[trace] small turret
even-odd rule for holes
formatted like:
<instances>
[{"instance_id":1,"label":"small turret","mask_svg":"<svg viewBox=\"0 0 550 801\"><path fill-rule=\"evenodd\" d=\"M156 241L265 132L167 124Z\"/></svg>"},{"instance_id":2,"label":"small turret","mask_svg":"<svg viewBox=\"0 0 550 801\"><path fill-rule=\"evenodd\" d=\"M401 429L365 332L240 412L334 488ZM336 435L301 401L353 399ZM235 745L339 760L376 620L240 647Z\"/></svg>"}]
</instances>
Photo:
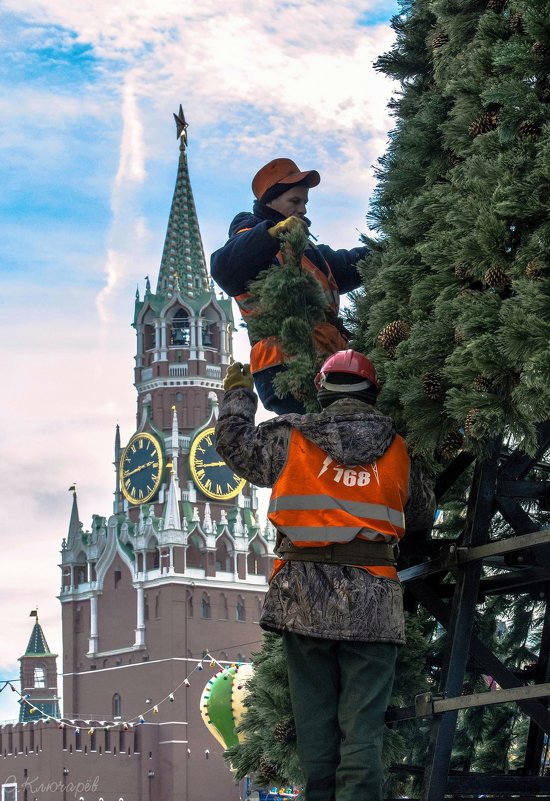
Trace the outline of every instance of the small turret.
<instances>
[{"instance_id":1,"label":"small turret","mask_svg":"<svg viewBox=\"0 0 550 801\"><path fill-rule=\"evenodd\" d=\"M51 653L38 618L38 610L32 610L30 616L36 619L25 653L19 660L21 664L20 670L22 699L19 718L20 722L34 721L43 717L60 718L59 699L57 688L57 654Z\"/></svg>"}]
</instances>

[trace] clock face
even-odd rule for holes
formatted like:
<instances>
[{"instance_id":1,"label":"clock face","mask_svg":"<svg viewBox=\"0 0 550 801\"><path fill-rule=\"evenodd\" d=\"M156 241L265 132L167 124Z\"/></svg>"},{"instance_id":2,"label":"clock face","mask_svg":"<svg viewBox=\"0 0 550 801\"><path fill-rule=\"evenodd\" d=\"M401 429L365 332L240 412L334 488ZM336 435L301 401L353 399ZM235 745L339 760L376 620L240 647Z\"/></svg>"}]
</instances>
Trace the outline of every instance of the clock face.
<instances>
[{"instance_id":1,"label":"clock face","mask_svg":"<svg viewBox=\"0 0 550 801\"><path fill-rule=\"evenodd\" d=\"M131 439L122 454L119 466L119 476L122 492L129 502L133 504L140 504L150 501L158 491L162 479L163 467L163 457L160 444L156 438L147 433L137 433Z\"/></svg>"},{"instance_id":2,"label":"clock face","mask_svg":"<svg viewBox=\"0 0 550 801\"><path fill-rule=\"evenodd\" d=\"M217 452L215 446L215 431L213 427L200 432L193 442L191 448L189 458L190 467L193 479L198 488L207 496L214 499L228 499L237 495L246 484L246 480L239 477L225 462Z\"/></svg>"}]
</instances>

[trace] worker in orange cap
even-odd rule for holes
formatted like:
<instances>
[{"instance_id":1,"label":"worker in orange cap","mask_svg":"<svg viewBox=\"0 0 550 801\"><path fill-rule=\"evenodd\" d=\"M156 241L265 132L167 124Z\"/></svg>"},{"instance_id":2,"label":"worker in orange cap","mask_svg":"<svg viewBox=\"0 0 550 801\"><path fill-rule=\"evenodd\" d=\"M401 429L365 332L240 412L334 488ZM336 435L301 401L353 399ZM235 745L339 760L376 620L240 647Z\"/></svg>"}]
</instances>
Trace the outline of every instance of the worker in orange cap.
<instances>
[{"instance_id":1,"label":"worker in orange cap","mask_svg":"<svg viewBox=\"0 0 550 801\"><path fill-rule=\"evenodd\" d=\"M228 295L235 298L245 321L248 315L261 313L256 299L248 290L248 283L271 266L278 268L282 263L280 237L298 226L309 234L309 221L305 215L310 189L320 184L320 174L315 170L301 171L293 160L278 157L260 169L251 183L255 199L253 211L239 213L231 223L228 242L211 256L211 273L213 278ZM315 277L328 300L329 318L316 327L313 335L317 351L324 356L347 347L348 334L338 316L340 295L357 288L362 283L356 264L370 253L367 247L335 251L325 245L317 245L310 241L302 259L302 267ZM257 391L264 407L279 414L304 411L302 404L291 396L279 399L273 390L273 379L284 367L285 356L276 337L251 342L250 365Z\"/></svg>"}]
</instances>

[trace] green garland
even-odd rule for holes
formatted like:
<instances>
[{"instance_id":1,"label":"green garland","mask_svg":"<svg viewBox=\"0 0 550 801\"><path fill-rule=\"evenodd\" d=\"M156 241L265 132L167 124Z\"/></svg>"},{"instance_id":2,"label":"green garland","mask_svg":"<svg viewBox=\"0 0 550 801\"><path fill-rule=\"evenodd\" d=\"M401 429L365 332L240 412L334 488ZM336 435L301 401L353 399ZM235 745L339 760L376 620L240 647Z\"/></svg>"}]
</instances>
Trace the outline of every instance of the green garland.
<instances>
[{"instance_id":1,"label":"green garland","mask_svg":"<svg viewBox=\"0 0 550 801\"><path fill-rule=\"evenodd\" d=\"M247 318L247 325L251 341L258 341L273 336L277 337L287 358L285 362L286 369L277 376L274 382L274 388L279 399L291 395L303 403L307 411L318 411L314 380L324 357L317 353L313 340L313 331L316 324L326 321L328 302L317 280L301 266L301 259L308 242L305 232L298 230L287 234L282 238L281 249L283 256L283 269L270 268L264 271L254 280L250 282L248 289L257 302L258 310Z\"/></svg>"}]
</instances>

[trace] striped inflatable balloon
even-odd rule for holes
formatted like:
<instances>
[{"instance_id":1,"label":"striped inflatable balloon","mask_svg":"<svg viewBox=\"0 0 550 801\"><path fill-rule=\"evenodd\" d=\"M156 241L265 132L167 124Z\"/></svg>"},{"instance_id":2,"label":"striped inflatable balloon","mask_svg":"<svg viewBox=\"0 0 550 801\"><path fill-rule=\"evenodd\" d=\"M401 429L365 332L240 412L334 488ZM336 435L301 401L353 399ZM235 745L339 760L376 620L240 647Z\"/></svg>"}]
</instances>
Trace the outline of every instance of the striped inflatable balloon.
<instances>
[{"instance_id":1,"label":"striped inflatable balloon","mask_svg":"<svg viewBox=\"0 0 550 801\"><path fill-rule=\"evenodd\" d=\"M235 728L240 725L244 711L244 699L246 695L246 685L253 673L253 664L246 663L232 666L221 670L209 680L203 691L200 701L200 709L203 720L211 733L225 750L242 740L242 735L237 735Z\"/></svg>"}]
</instances>

